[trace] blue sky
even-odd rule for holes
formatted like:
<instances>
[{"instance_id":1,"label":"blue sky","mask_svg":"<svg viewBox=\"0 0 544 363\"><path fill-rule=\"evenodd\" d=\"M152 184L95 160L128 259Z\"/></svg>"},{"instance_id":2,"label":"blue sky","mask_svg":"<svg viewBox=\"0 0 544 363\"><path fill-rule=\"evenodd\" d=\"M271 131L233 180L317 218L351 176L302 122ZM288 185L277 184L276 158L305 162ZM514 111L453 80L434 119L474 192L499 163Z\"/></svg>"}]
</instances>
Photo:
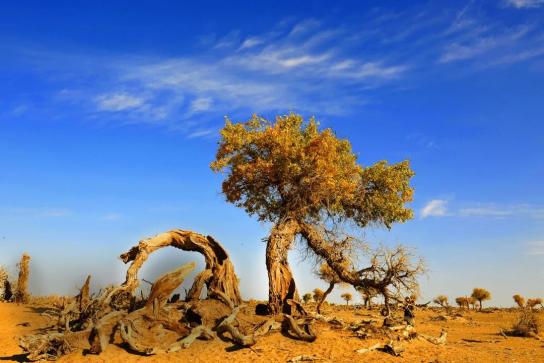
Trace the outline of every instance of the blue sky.
<instances>
[{"instance_id":1,"label":"blue sky","mask_svg":"<svg viewBox=\"0 0 544 363\"><path fill-rule=\"evenodd\" d=\"M415 173L415 219L390 230L367 230L366 239L373 244L406 244L425 257L430 272L422 280L424 299L443 293L455 298L480 285L492 291L494 305L510 305L513 293L543 297L544 259L544 122L544 2L539 0L448 2L300 2L200 2L192 4L173 2L16 2L0 4L0 263L15 271L15 263L23 250L33 255L31 287L36 294L74 292L88 272L94 276L93 286L122 281L125 267L116 257L142 238L173 228L189 229L215 236L226 246L236 264L244 297L266 298L267 290L263 239L270 228L225 202L220 192L221 177L209 170L225 115L234 120L247 120L253 112L268 117L293 111L320 119L322 127L332 127L340 137L350 138L361 163L367 165L383 159L395 162L410 158ZM171 268L197 256L164 250L151 257L141 276L150 280ZM323 285L312 276L312 266L295 249L290 256L301 293Z\"/></svg>"}]
</instances>

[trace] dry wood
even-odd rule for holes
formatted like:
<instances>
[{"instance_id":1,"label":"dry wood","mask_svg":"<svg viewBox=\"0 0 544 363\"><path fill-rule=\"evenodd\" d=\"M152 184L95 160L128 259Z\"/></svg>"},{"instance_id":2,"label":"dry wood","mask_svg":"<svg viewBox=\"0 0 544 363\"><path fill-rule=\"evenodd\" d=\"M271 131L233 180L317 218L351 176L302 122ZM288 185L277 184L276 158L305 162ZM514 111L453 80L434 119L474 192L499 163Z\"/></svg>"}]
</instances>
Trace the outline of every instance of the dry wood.
<instances>
[{"instance_id":1,"label":"dry wood","mask_svg":"<svg viewBox=\"0 0 544 363\"><path fill-rule=\"evenodd\" d=\"M291 315L287 314L283 314L286 324L286 329L290 330L290 333L296 338L307 342L311 342L315 341L317 337L311 326L313 319L305 319L300 323L296 321ZM298 325L302 325L302 327Z\"/></svg>"},{"instance_id":2,"label":"dry wood","mask_svg":"<svg viewBox=\"0 0 544 363\"><path fill-rule=\"evenodd\" d=\"M230 334L234 343L240 346L245 347L250 347L256 343L255 337L252 335L243 335L238 328L233 325L236 320L236 316L239 312L243 305L241 305L233 309L232 313L228 316L217 326L216 331L219 336L222 336L226 331Z\"/></svg>"},{"instance_id":3,"label":"dry wood","mask_svg":"<svg viewBox=\"0 0 544 363\"><path fill-rule=\"evenodd\" d=\"M20 303L27 303L29 299L30 295L28 291L28 284L30 271L29 268L30 257L27 253L23 254L19 263L19 273L17 282L17 286L15 291L14 298L15 302Z\"/></svg>"},{"instance_id":4,"label":"dry wood","mask_svg":"<svg viewBox=\"0 0 544 363\"><path fill-rule=\"evenodd\" d=\"M184 349L188 348L196 339L201 338L207 340L212 340L214 336L212 331L204 325L200 325L194 328L193 328L190 334L184 338L175 343L168 348L167 352L175 352Z\"/></svg>"},{"instance_id":5,"label":"dry wood","mask_svg":"<svg viewBox=\"0 0 544 363\"><path fill-rule=\"evenodd\" d=\"M155 309L160 308L165 305L173 291L182 284L186 276L192 272L196 266L196 262L192 262L185 264L173 271L165 274L158 279L152 286L151 291L146 304L146 308L157 301L158 305Z\"/></svg>"},{"instance_id":6,"label":"dry wood","mask_svg":"<svg viewBox=\"0 0 544 363\"><path fill-rule=\"evenodd\" d=\"M438 345L445 345L447 341L447 331L443 329L439 337L434 337L422 334L418 334L418 337L423 339L433 344Z\"/></svg>"},{"instance_id":7,"label":"dry wood","mask_svg":"<svg viewBox=\"0 0 544 363\"><path fill-rule=\"evenodd\" d=\"M82 311L89 304L90 298L90 283L91 275L88 275L79 293L76 297L76 300L79 306L79 310Z\"/></svg>"},{"instance_id":8,"label":"dry wood","mask_svg":"<svg viewBox=\"0 0 544 363\"><path fill-rule=\"evenodd\" d=\"M220 292L236 305L242 302L239 290L239 283L232 263L226 251L217 240L210 236L204 236L194 232L177 229L140 241L139 244L120 256L124 263L132 262L127 272L126 279L121 288L131 292L136 289L139 283L137 275L139 270L150 254L158 249L170 246L186 251L200 252L204 257L206 265L205 270L199 274L188 294L187 300L199 299L204 283L207 287L209 299L215 297L210 295L210 291Z\"/></svg>"}]
</instances>

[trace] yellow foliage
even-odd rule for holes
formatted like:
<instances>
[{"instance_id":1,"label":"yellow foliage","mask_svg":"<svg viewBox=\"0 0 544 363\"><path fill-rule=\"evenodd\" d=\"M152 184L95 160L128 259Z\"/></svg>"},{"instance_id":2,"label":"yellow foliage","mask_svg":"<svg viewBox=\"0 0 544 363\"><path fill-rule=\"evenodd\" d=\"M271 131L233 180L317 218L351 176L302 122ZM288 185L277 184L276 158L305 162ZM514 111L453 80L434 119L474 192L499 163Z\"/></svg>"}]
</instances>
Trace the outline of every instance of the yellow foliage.
<instances>
[{"instance_id":1,"label":"yellow foliage","mask_svg":"<svg viewBox=\"0 0 544 363\"><path fill-rule=\"evenodd\" d=\"M223 171L227 175L221 187L228 201L245 209L248 214L258 216L259 220L275 222L283 218L307 219L320 220L324 214L342 219L351 219L361 227L373 222L390 227L393 222L411 219L414 213L403 205L413 199L413 191L408 182L414 174L407 161L390 165L385 160L368 167L360 166L348 140L338 139L331 129L320 130L314 117L306 121L299 115L292 113L284 116L277 116L274 122L254 115L248 122L234 123L227 119L225 127L221 131L221 138L215 160L210 165L215 172Z\"/></svg>"}]
</instances>

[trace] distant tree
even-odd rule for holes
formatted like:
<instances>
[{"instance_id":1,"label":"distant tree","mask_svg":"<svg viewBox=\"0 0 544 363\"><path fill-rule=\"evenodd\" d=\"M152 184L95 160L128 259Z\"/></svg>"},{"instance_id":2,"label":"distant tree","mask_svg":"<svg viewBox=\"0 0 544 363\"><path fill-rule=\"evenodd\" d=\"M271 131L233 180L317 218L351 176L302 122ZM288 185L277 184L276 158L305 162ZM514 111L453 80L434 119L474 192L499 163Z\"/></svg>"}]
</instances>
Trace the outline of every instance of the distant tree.
<instances>
[{"instance_id":1,"label":"distant tree","mask_svg":"<svg viewBox=\"0 0 544 363\"><path fill-rule=\"evenodd\" d=\"M303 299L304 303L308 304L312 299L312 295L311 293L307 293L303 295Z\"/></svg>"},{"instance_id":2,"label":"distant tree","mask_svg":"<svg viewBox=\"0 0 544 363\"><path fill-rule=\"evenodd\" d=\"M0 266L0 301L9 301L11 297L10 285L9 280L9 276L7 270L2 266Z\"/></svg>"},{"instance_id":3,"label":"distant tree","mask_svg":"<svg viewBox=\"0 0 544 363\"><path fill-rule=\"evenodd\" d=\"M476 308L476 298L475 300L472 296L468 296L470 297L467 297L467 303L474 311Z\"/></svg>"},{"instance_id":4,"label":"distant tree","mask_svg":"<svg viewBox=\"0 0 544 363\"><path fill-rule=\"evenodd\" d=\"M228 120L222 130L215 160L210 164L213 171L225 173L222 190L228 202L244 209L248 214L273 224L266 246L266 264L269 280L269 306L272 313L291 313L291 306L286 301L295 298L297 289L288 261L288 253L297 236L301 238L308 251L327 262L343 281L355 287L374 287L384 296L385 305L399 288L406 290L417 284L417 276L423 271L421 263L413 263L405 249L390 250L387 255L397 263L389 266L379 251L370 266L354 266L344 263L354 255L368 253L364 248L354 248L357 240L345 232L372 226L390 227L396 223L401 223L413 218L413 211L406 205L413 200L413 190L409 182L414 174L407 160L393 165L384 160L368 166L360 165L349 141L338 138L331 129L320 130L316 119L304 120L302 116L292 113L269 120L255 115L247 122L235 123Z\"/></svg>"},{"instance_id":5,"label":"distant tree","mask_svg":"<svg viewBox=\"0 0 544 363\"><path fill-rule=\"evenodd\" d=\"M483 307L482 302L491 299L491 293L487 290L483 288L474 288L471 297L478 301L479 305L479 311L481 311Z\"/></svg>"},{"instance_id":6,"label":"distant tree","mask_svg":"<svg viewBox=\"0 0 544 363\"><path fill-rule=\"evenodd\" d=\"M463 296L461 297L457 297L455 300L456 303L459 307L464 308L466 307L468 309L470 308L469 303L469 298L465 297L467 296Z\"/></svg>"},{"instance_id":7,"label":"distant tree","mask_svg":"<svg viewBox=\"0 0 544 363\"><path fill-rule=\"evenodd\" d=\"M346 305L349 305L349 303L352 299L352 294L350 293L344 293L340 296L346 301Z\"/></svg>"},{"instance_id":8,"label":"distant tree","mask_svg":"<svg viewBox=\"0 0 544 363\"><path fill-rule=\"evenodd\" d=\"M324 293L320 288L315 288L313 291L313 297L314 301L321 301L323 299Z\"/></svg>"},{"instance_id":9,"label":"distant tree","mask_svg":"<svg viewBox=\"0 0 544 363\"><path fill-rule=\"evenodd\" d=\"M543 299L541 298L533 298L527 300L527 307L531 308L532 309L536 307L537 305L541 305L543 308Z\"/></svg>"},{"instance_id":10,"label":"distant tree","mask_svg":"<svg viewBox=\"0 0 544 363\"><path fill-rule=\"evenodd\" d=\"M517 294L513 296L513 298L515 302L518 306L518 307L523 308L525 305L525 298L518 294Z\"/></svg>"},{"instance_id":11,"label":"distant tree","mask_svg":"<svg viewBox=\"0 0 544 363\"><path fill-rule=\"evenodd\" d=\"M444 295L438 295L433 301L435 304L440 305L440 306L445 308L449 306L448 299L448 297Z\"/></svg>"},{"instance_id":12,"label":"distant tree","mask_svg":"<svg viewBox=\"0 0 544 363\"><path fill-rule=\"evenodd\" d=\"M356 290L358 291L362 298L364 307L367 309L371 310L372 308L372 299L376 297L378 295L378 291L372 288L357 288Z\"/></svg>"},{"instance_id":13,"label":"distant tree","mask_svg":"<svg viewBox=\"0 0 544 363\"><path fill-rule=\"evenodd\" d=\"M335 285L343 282L334 270L329 266L327 262L323 262L320 266L319 270L316 275L321 279L329 284L328 288L325 291L321 300L317 301L316 312L321 313L320 309L322 304L326 299L329 294L333 291ZM347 261L343 264L347 265L348 263Z\"/></svg>"}]
</instances>

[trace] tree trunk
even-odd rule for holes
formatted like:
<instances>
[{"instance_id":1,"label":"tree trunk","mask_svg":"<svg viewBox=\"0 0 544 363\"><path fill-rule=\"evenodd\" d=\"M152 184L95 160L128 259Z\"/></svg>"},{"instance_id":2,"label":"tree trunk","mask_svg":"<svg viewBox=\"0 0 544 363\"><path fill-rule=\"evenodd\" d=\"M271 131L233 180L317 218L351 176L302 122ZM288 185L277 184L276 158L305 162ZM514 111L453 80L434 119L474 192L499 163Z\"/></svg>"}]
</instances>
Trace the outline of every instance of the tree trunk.
<instances>
[{"instance_id":1,"label":"tree trunk","mask_svg":"<svg viewBox=\"0 0 544 363\"><path fill-rule=\"evenodd\" d=\"M190 300L199 300L204 283L206 284L208 298L227 299L230 304L238 305L242 301L239 289L239 281L235 273L233 265L225 249L212 236L204 236L194 232L177 229L141 241L127 252L120 256L124 263L133 262L127 271L126 280L123 285L124 289L131 292L135 290L139 283L137 273L150 254L156 250L164 247L171 246L186 251L200 252L204 257L206 265L205 270L198 274L185 299Z\"/></svg>"},{"instance_id":2,"label":"tree trunk","mask_svg":"<svg viewBox=\"0 0 544 363\"><path fill-rule=\"evenodd\" d=\"M274 226L268 239L266 251L266 263L269 281L269 307L270 313L275 314L284 313L291 314L292 307L286 301L290 299L298 300L298 298L294 279L288 263L288 253L291 246L298 231L298 224L289 218L288 220L281 222Z\"/></svg>"},{"instance_id":3,"label":"tree trunk","mask_svg":"<svg viewBox=\"0 0 544 363\"><path fill-rule=\"evenodd\" d=\"M19 265L19 272L16 291L15 294L15 302L20 303L27 303L30 296L28 290L29 272L30 274L29 268L30 256L25 253L22 256Z\"/></svg>"},{"instance_id":4,"label":"tree trunk","mask_svg":"<svg viewBox=\"0 0 544 363\"><path fill-rule=\"evenodd\" d=\"M330 282L329 286L325 292L324 292L323 296L320 300L316 307L316 310L318 314L321 314L321 309L320 311L321 306L326 299L327 297L332 291L336 283Z\"/></svg>"}]
</instances>

